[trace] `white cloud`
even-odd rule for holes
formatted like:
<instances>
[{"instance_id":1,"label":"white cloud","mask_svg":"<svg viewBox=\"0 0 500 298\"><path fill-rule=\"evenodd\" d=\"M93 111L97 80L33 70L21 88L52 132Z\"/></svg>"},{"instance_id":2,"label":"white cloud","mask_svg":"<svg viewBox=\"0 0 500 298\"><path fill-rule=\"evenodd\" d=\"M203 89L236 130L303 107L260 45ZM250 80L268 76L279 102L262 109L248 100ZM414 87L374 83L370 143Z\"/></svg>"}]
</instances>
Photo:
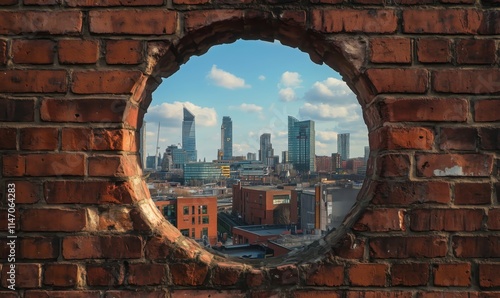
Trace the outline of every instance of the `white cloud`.
<instances>
[{"instance_id":1,"label":"white cloud","mask_svg":"<svg viewBox=\"0 0 500 298\"><path fill-rule=\"evenodd\" d=\"M295 92L292 88L288 87L289 88L280 89L279 92L279 97L281 101L285 102L289 102L293 101L297 99Z\"/></svg>"},{"instance_id":2,"label":"white cloud","mask_svg":"<svg viewBox=\"0 0 500 298\"><path fill-rule=\"evenodd\" d=\"M189 111L195 115L195 122L197 126L215 126L217 123L217 114L214 108L211 108L198 106L190 102L179 102L177 101L173 103L162 103L162 104L149 107L145 116L145 121L156 123L160 122L161 126L176 127L181 127L183 115L183 107L186 107Z\"/></svg>"},{"instance_id":3,"label":"white cloud","mask_svg":"<svg viewBox=\"0 0 500 298\"><path fill-rule=\"evenodd\" d=\"M321 82L315 82L311 88L306 93L304 97L305 101L310 102L330 103L335 104L344 104L348 102L357 102L354 93L350 89L345 82L335 78L330 77L325 80Z\"/></svg>"},{"instance_id":4,"label":"white cloud","mask_svg":"<svg viewBox=\"0 0 500 298\"><path fill-rule=\"evenodd\" d=\"M357 120L360 118L355 109L359 109L359 104L350 104L343 106L333 106L326 104L317 104L305 103L299 110L299 114L303 119L322 120L353 121Z\"/></svg>"},{"instance_id":5,"label":"white cloud","mask_svg":"<svg viewBox=\"0 0 500 298\"><path fill-rule=\"evenodd\" d=\"M289 87L299 87L302 80L300 77L300 74L296 72L291 72L287 71L282 74L280 82L280 86Z\"/></svg>"},{"instance_id":6,"label":"white cloud","mask_svg":"<svg viewBox=\"0 0 500 298\"><path fill-rule=\"evenodd\" d=\"M251 86L246 84L244 79L238 77L228 72L218 68L216 65L213 65L207 77L213 81L215 85L228 89L248 88Z\"/></svg>"},{"instance_id":7,"label":"white cloud","mask_svg":"<svg viewBox=\"0 0 500 298\"><path fill-rule=\"evenodd\" d=\"M263 108L260 106L253 104L242 103L241 105L237 106L230 106L229 109L238 110L245 112L253 112L258 113L262 112Z\"/></svg>"},{"instance_id":8,"label":"white cloud","mask_svg":"<svg viewBox=\"0 0 500 298\"><path fill-rule=\"evenodd\" d=\"M263 81L267 78L263 75L260 75L258 78L259 80Z\"/></svg>"},{"instance_id":9,"label":"white cloud","mask_svg":"<svg viewBox=\"0 0 500 298\"><path fill-rule=\"evenodd\" d=\"M331 131L316 131L316 140L320 141L321 142L329 142L329 143L335 140L337 140L337 132Z\"/></svg>"}]
</instances>

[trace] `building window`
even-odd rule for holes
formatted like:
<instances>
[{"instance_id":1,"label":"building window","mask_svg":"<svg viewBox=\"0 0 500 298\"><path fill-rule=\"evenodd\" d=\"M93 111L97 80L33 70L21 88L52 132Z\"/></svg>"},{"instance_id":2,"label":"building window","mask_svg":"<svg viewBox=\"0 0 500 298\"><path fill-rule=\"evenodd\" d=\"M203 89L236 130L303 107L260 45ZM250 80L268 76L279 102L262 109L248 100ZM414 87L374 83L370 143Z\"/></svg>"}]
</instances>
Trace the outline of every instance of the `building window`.
<instances>
[{"instance_id":1,"label":"building window","mask_svg":"<svg viewBox=\"0 0 500 298\"><path fill-rule=\"evenodd\" d=\"M196 224L195 223L195 217L192 217L192 225Z\"/></svg>"},{"instance_id":2,"label":"building window","mask_svg":"<svg viewBox=\"0 0 500 298\"><path fill-rule=\"evenodd\" d=\"M180 231L183 236L189 237L189 229L181 229Z\"/></svg>"},{"instance_id":3,"label":"building window","mask_svg":"<svg viewBox=\"0 0 500 298\"><path fill-rule=\"evenodd\" d=\"M203 238L203 236L207 236L208 238L208 228L202 228L200 235L200 238Z\"/></svg>"},{"instance_id":4,"label":"building window","mask_svg":"<svg viewBox=\"0 0 500 298\"><path fill-rule=\"evenodd\" d=\"M203 216L202 219L202 223L205 224L209 224L209 217L207 216Z\"/></svg>"},{"instance_id":5,"label":"building window","mask_svg":"<svg viewBox=\"0 0 500 298\"><path fill-rule=\"evenodd\" d=\"M176 206L174 205L168 205L163 207L163 214L164 216L172 225L177 226L176 223Z\"/></svg>"},{"instance_id":6,"label":"building window","mask_svg":"<svg viewBox=\"0 0 500 298\"><path fill-rule=\"evenodd\" d=\"M191 237L194 238L195 238L195 228L192 228L191 233Z\"/></svg>"},{"instance_id":7,"label":"building window","mask_svg":"<svg viewBox=\"0 0 500 298\"><path fill-rule=\"evenodd\" d=\"M183 215L189 215L189 207L188 206L184 206L183 209Z\"/></svg>"},{"instance_id":8,"label":"building window","mask_svg":"<svg viewBox=\"0 0 500 298\"><path fill-rule=\"evenodd\" d=\"M195 212L195 206L192 206L192 213L194 216Z\"/></svg>"},{"instance_id":9,"label":"building window","mask_svg":"<svg viewBox=\"0 0 500 298\"><path fill-rule=\"evenodd\" d=\"M274 205L285 204L289 204L290 202L290 196L288 195L274 195L273 198L273 203Z\"/></svg>"},{"instance_id":10,"label":"building window","mask_svg":"<svg viewBox=\"0 0 500 298\"><path fill-rule=\"evenodd\" d=\"M207 205L202 205L201 208L201 212L202 214L206 214L208 213L208 209Z\"/></svg>"}]
</instances>

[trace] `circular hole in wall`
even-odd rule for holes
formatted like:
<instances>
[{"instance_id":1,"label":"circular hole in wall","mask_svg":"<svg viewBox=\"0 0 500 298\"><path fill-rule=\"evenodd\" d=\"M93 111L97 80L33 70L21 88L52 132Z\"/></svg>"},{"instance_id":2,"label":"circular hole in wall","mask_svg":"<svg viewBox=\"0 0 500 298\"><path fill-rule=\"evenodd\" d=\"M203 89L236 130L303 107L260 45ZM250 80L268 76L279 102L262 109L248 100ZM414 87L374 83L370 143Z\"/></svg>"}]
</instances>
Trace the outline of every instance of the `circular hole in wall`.
<instances>
[{"instance_id":1,"label":"circular hole in wall","mask_svg":"<svg viewBox=\"0 0 500 298\"><path fill-rule=\"evenodd\" d=\"M338 74L328 66L313 64L307 54L277 42L247 41L240 40L232 44L214 46L204 55L192 58L157 88L146 114L141 132L143 162L152 199L165 218L185 236L195 240L215 253L246 259L277 257L301 250L339 227L355 202L366 174L367 159L369 154L367 129L356 96Z\"/></svg>"}]
</instances>

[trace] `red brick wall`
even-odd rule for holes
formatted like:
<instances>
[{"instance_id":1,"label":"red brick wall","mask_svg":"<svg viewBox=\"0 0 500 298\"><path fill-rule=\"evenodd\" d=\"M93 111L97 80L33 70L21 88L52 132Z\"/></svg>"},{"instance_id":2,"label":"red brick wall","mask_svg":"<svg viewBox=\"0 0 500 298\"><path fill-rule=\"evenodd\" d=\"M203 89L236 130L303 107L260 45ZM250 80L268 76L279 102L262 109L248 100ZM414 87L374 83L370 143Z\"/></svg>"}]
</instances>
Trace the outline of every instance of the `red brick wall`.
<instances>
[{"instance_id":1,"label":"red brick wall","mask_svg":"<svg viewBox=\"0 0 500 298\"><path fill-rule=\"evenodd\" d=\"M0 230L7 231L9 184L15 184L16 283L17 295L8 290L10 249L4 236L0 241L1 271L0 296L47 297L152 297L185 295L243 297L293 296L298 297L498 297L500 285L497 273L500 267L499 174L500 71L499 67L500 15L497 0L388 1L380 0L243 1L209 0L66 1L44 0L0 0L0 94L1 203ZM164 220L150 199L137 159L137 131L159 80L174 73L191 55L204 53L210 46L239 38L270 40L274 38L308 53L314 62L324 62L341 73L359 99L369 131L371 155L366 182L355 209L346 220L346 227L307 251L264 266L253 267L214 256L184 238Z\"/></svg>"}]
</instances>

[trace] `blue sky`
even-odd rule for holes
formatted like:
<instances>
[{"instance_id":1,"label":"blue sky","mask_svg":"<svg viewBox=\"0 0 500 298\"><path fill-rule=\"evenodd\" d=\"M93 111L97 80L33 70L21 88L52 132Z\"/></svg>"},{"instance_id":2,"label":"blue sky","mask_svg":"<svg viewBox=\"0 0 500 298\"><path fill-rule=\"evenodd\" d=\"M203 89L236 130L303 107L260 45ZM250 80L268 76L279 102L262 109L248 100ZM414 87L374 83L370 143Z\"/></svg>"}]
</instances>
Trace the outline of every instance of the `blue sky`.
<instances>
[{"instance_id":1,"label":"blue sky","mask_svg":"<svg viewBox=\"0 0 500 298\"><path fill-rule=\"evenodd\" d=\"M230 116L233 123L233 155L245 155L249 152L258 153L259 138L262 133L271 133L271 140L276 155L287 149L287 116L291 115L301 120L314 120L316 127L316 155L328 155L337 152L337 133L351 133L351 157L364 156L364 146L368 145L367 129L362 117L361 108L355 96L342 80L339 74L327 66L313 63L307 54L299 50L282 45L278 42L248 41L240 40L232 44L215 46L202 56L194 56L175 73L170 77L164 78L162 83L153 94L153 100L145 117L147 124L147 155L154 155L157 136L158 123L161 123L159 151L163 153L168 145L181 143L182 106L186 106L196 117L196 135L198 158L210 161L216 158L217 151L220 147L220 128L223 116Z\"/></svg>"}]
</instances>

